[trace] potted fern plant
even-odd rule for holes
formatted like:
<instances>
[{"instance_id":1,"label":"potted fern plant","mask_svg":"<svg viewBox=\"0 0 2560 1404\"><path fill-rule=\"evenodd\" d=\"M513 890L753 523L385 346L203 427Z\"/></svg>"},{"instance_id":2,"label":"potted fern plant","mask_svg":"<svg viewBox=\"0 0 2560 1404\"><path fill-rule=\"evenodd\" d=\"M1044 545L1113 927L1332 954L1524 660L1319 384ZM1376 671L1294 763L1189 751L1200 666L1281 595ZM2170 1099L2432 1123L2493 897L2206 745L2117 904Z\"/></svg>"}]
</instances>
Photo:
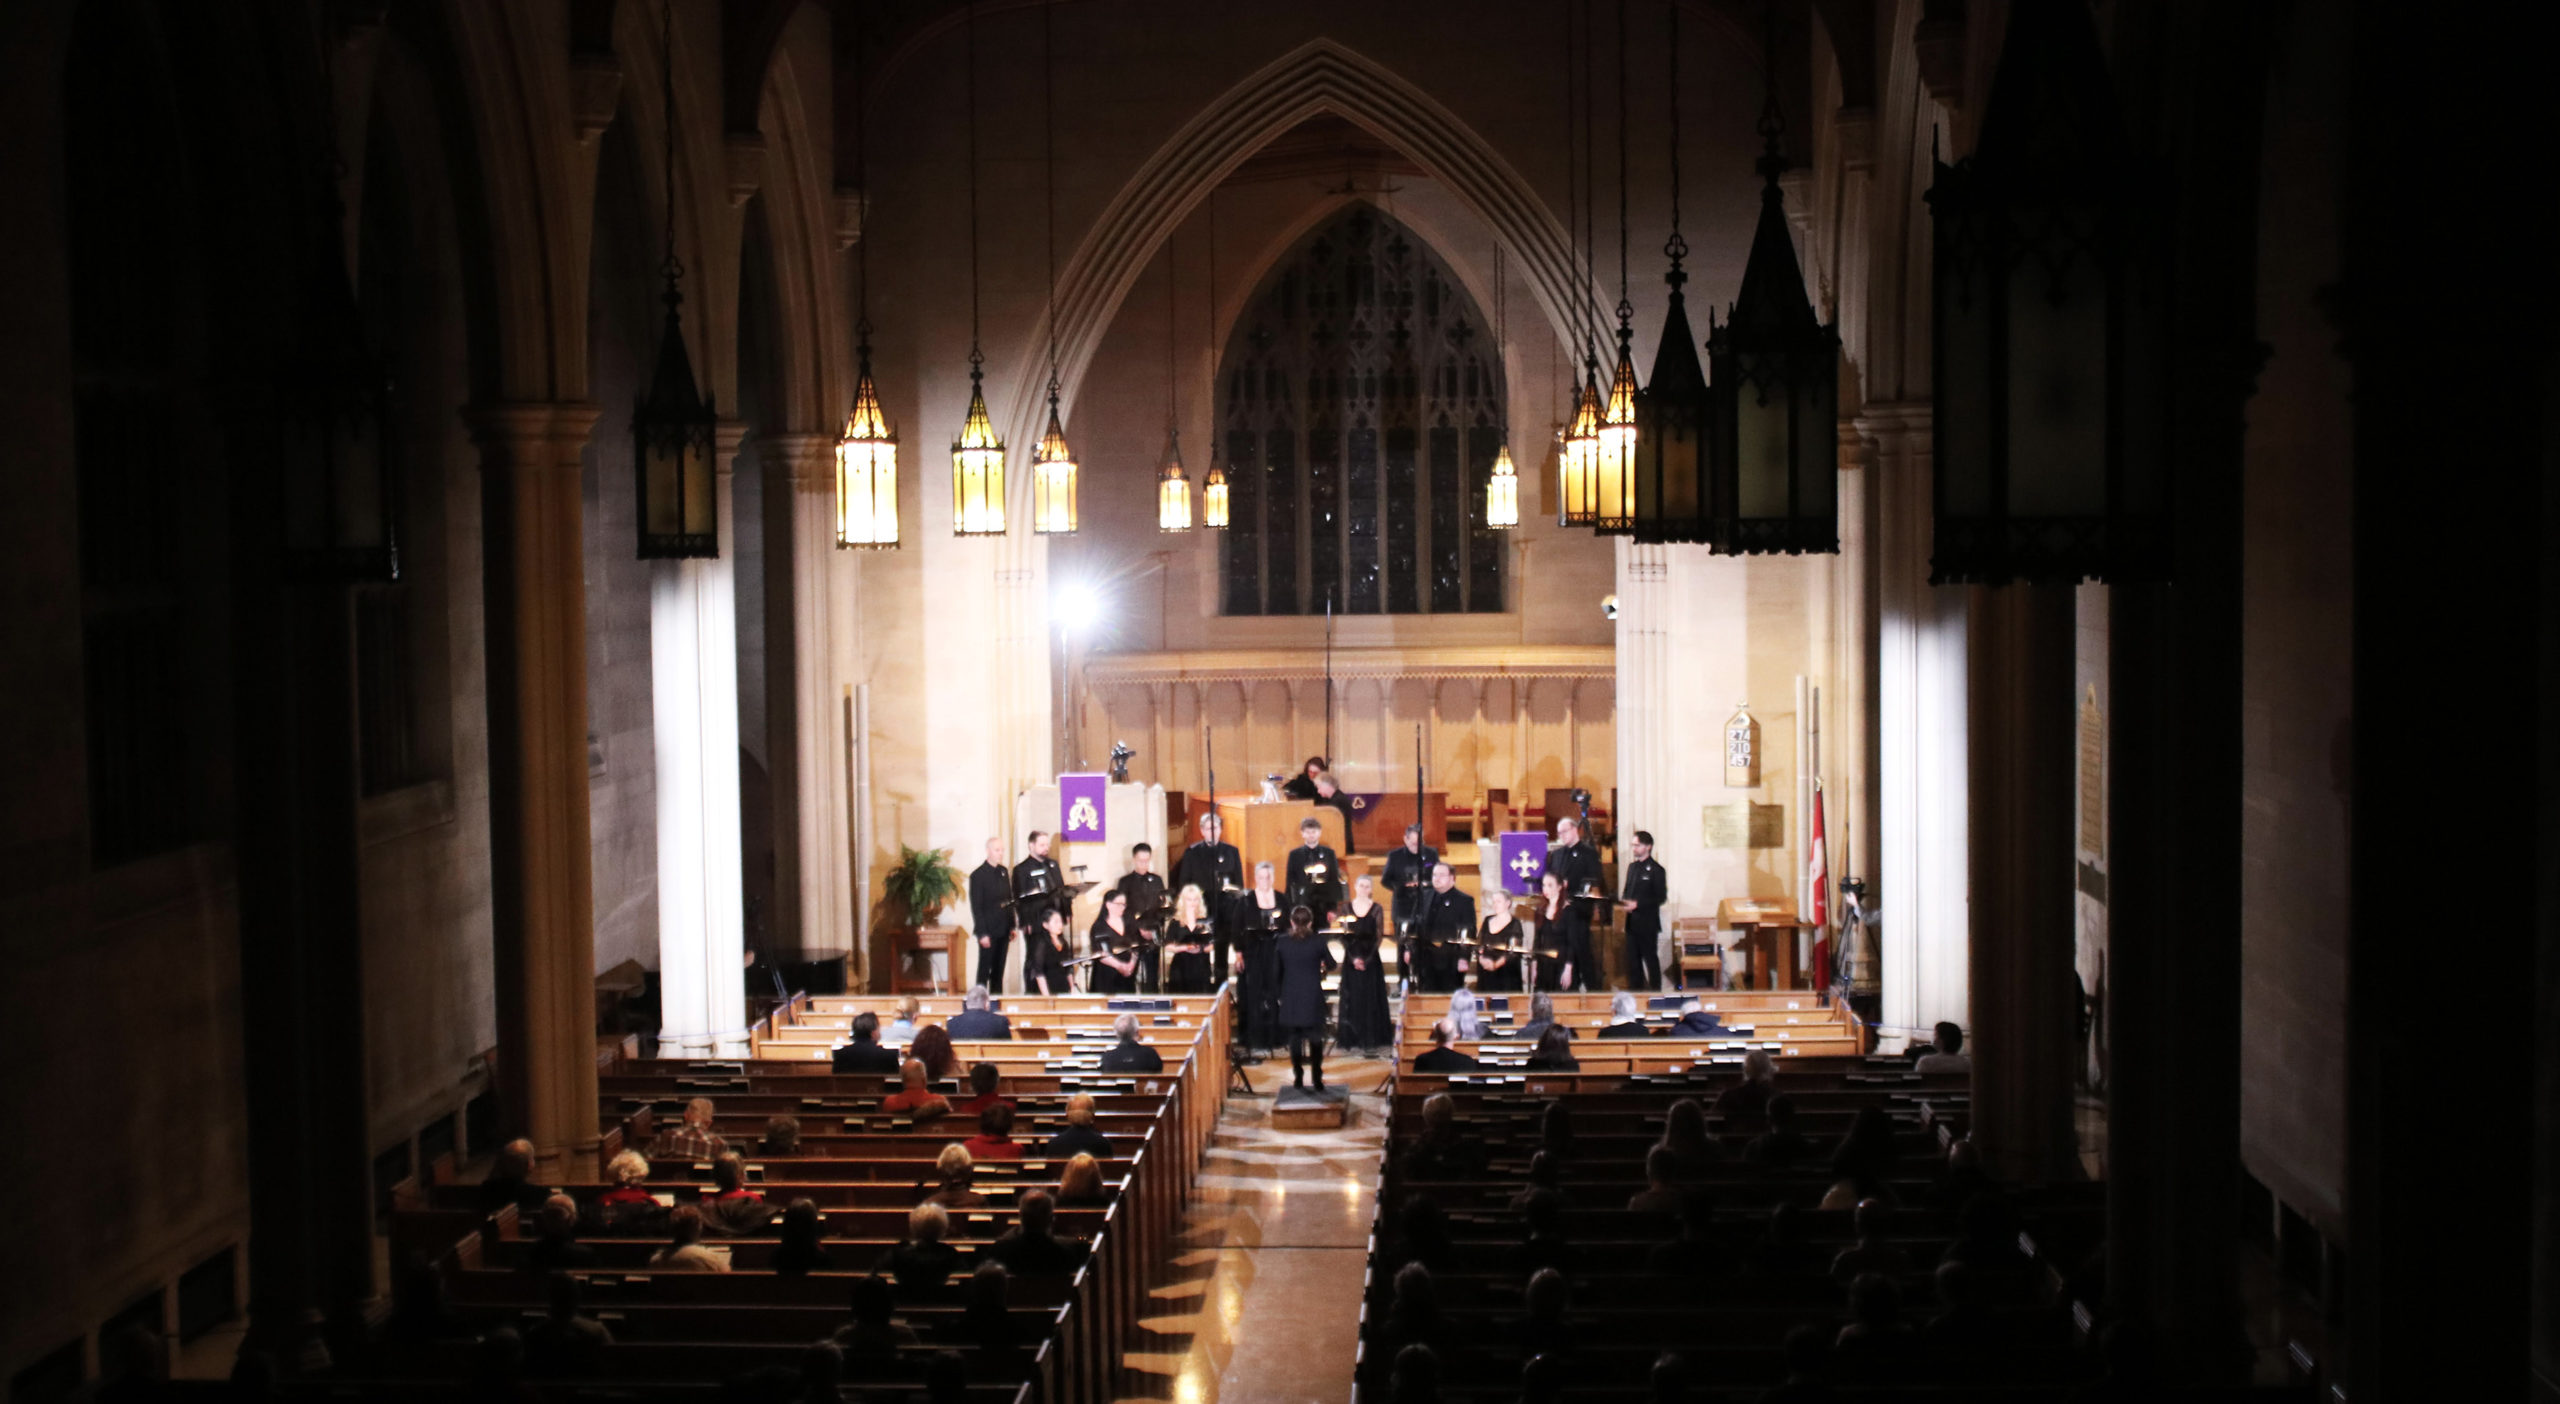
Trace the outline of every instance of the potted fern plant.
<instances>
[{"instance_id":1,"label":"potted fern plant","mask_svg":"<svg viewBox=\"0 0 2560 1404\"><path fill-rule=\"evenodd\" d=\"M914 849L901 844L899 860L885 872L881 880L883 920L873 927L870 965L873 988L876 993L939 992L946 981L944 962L960 958L952 944L959 939L951 933L932 933L942 908L960 895L960 877L951 864L949 849Z\"/></svg>"},{"instance_id":2,"label":"potted fern plant","mask_svg":"<svg viewBox=\"0 0 2560 1404\"><path fill-rule=\"evenodd\" d=\"M917 928L933 926L943 907L959 896L959 877L947 849L914 849L901 844L900 860L882 877L884 894L904 916L906 925Z\"/></svg>"}]
</instances>

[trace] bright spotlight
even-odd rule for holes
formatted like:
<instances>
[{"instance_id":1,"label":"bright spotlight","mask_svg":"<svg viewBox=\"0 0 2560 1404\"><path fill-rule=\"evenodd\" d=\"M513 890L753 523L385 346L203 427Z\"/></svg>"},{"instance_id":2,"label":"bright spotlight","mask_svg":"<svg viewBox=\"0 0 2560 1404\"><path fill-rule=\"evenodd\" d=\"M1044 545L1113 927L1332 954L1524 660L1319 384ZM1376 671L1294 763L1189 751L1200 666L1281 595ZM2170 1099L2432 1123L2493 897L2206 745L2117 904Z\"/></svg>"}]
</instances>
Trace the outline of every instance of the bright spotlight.
<instances>
[{"instance_id":1,"label":"bright spotlight","mask_svg":"<svg viewBox=\"0 0 2560 1404\"><path fill-rule=\"evenodd\" d=\"M1089 634L1100 623L1102 603L1099 591L1089 582L1077 581L1060 585L1054 597L1053 610L1062 629L1078 634Z\"/></svg>"}]
</instances>

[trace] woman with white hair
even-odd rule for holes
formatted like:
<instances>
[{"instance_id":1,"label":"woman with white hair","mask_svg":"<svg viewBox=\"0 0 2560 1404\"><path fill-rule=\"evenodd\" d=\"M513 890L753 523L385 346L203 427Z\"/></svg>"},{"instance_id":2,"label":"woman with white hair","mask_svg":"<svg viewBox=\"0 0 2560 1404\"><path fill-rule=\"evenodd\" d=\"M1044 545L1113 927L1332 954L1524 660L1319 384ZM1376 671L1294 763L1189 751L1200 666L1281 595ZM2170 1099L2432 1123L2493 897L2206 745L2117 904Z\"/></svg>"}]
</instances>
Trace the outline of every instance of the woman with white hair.
<instances>
[{"instance_id":1,"label":"woman with white hair","mask_svg":"<svg viewBox=\"0 0 2560 1404\"><path fill-rule=\"evenodd\" d=\"M1485 916L1480 926L1475 960L1477 989L1486 992L1519 992L1522 988L1521 964L1525 938L1509 893L1496 886L1485 891Z\"/></svg>"},{"instance_id":2,"label":"woman with white hair","mask_svg":"<svg viewBox=\"0 0 2560 1404\"><path fill-rule=\"evenodd\" d=\"M1480 1000L1474 992L1462 986L1450 994L1448 1018L1456 1039L1462 1041L1480 1040L1485 1036Z\"/></svg>"},{"instance_id":3,"label":"woman with white hair","mask_svg":"<svg viewBox=\"0 0 2560 1404\"><path fill-rule=\"evenodd\" d=\"M1168 956L1164 980L1166 994L1209 994L1213 988L1210 953L1215 935L1205 896L1198 884L1186 884L1176 898L1172 916L1163 933L1164 949Z\"/></svg>"}]
</instances>

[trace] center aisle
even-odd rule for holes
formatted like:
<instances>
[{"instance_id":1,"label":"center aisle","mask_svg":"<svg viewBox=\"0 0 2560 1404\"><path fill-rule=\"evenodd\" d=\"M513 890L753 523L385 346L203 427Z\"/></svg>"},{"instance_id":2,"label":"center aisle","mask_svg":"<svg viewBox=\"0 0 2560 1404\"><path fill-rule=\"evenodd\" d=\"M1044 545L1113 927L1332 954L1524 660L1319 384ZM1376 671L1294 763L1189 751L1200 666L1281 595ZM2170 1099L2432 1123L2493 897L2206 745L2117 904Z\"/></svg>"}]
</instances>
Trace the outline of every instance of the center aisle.
<instances>
[{"instance_id":1,"label":"center aisle","mask_svg":"<svg viewBox=\"0 0 2560 1404\"><path fill-rule=\"evenodd\" d=\"M1353 1089L1349 1123L1339 1131L1278 1131L1269 1126L1273 1092L1291 1079L1285 1055L1244 1070L1259 1096L1227 1098L1201 1172L1179 1255L1141 1324L1158 1339L1124 1357L1135 1398L1176 1400L1188 1404L1347 1404L1353 1380L1362 1292L1385 1128L1387 1063L1377 1059L1327 1057L1328 1082Z\"/></svg>"}]
</instances>

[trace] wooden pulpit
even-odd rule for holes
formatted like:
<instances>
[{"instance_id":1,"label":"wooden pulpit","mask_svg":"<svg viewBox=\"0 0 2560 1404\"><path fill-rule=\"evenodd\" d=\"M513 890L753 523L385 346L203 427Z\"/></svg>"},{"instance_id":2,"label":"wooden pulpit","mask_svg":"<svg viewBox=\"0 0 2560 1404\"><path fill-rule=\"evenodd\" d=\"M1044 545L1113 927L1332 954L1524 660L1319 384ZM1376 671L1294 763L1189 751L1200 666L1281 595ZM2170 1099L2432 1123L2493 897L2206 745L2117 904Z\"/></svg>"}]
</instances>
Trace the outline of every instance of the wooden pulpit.
<instances>
[{"instance_id":1,"label":"wooden pulpit","mask_svg":"<svg viewBox=\"0 0 2560 1404\"><path fill-rule=\"evenodd\" d=\"M1738 937L1731 948L1744 954L1748 967L1732 984L1733 988L1773 989L1798 987L1795 932L1802 924L1788 898L1726 898L1719 903L1718 923Z\"/></svg>"}]
</instances>

